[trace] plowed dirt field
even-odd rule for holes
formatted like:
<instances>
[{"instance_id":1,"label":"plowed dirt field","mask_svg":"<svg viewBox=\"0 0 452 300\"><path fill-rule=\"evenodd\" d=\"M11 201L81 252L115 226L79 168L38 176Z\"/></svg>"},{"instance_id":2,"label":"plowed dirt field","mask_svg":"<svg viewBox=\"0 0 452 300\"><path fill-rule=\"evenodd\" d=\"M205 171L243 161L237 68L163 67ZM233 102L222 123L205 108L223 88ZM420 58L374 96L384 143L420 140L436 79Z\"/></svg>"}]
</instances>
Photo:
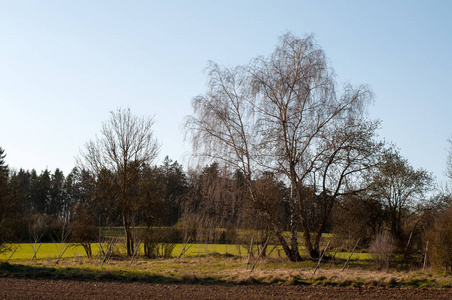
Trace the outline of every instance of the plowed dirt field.
<instances>
[{"instance_id":1,"label":"plowed dirt field","mask_svg":"<svg viewBox=\"0 0 452 300\"><path fill-rule=\"evenodd\" d=\"M378 288L329 287L311 286L246 285L222 285L180 284L165 284L109 282L91 282L64 280L47 280L4 278L0 278L0 299L7 299L198 299L312 299L411 299L452 299L452 289L446 289Z\"/></svg>"}]
</instances>

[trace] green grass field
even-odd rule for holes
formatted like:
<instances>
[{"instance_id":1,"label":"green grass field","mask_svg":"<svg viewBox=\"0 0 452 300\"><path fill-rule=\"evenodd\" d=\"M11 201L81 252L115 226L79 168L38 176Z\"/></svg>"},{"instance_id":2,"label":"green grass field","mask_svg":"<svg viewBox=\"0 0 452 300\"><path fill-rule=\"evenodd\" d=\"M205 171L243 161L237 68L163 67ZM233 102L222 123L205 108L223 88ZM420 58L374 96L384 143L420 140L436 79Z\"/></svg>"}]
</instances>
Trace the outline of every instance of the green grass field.
<instances>
[{"instance_id":1,"label":"green grass field","mask_svg":"<svg viewBox=\"0 0 452 300\"><path fill-rule=\"evenodd\" d=\"M239 252L238 245L218 244L192 244L190 247L183 255L190 257L211 255L215 254L241 256L242 255L246 255L246 249L242 246ZM66 258L75 257L86 257L86 254L82 246L72 244L42 243L42 244L37 253L37 259L45 258L45 259L58 257L59 253L69 246L62 257ZM35 245L32 243L22 243L18 244L10 244L10 250L0 254L0 260L6 260L12 253L15 247L20 246L11 258L11 260L24 260L31 259L34 253L33 249ZM177 244L172 253L173 258L179 256L183 248L183 244ZM118 244L114 250L121 253L126 253L124 244ZM91 244L93 255L97 254L99 250L99 245L96 243ZM140 250L143 254L143 245L141 245Z\"/></svg>"},{"instance_id":2,"label":"green grass field","mask_svg":"<svg viewBox=\"0 0 452 300\"><path fill-rule=\"evenodd\" d=\"M219 255L241 257L247 256L248 247L228 244L192 244L190 247L183 255L185 257L200 257L212 255ZM67 243L63 244L57 243L42 243L36 256L36 259L56 259L61 252L68 246L62 258L82 257L86 257L86 254L82 246ZM11 250L0 254L0 260L5 260L9 258L15 248L20 246L11 258L11 261L18 260L31 260L34 254L33 250L34 244L31 243L10 244ZM284 254L280 246L275 247L271 245L268 248L267 253L271 252L270 257L276 258L279 257L283 258ZM354 253L351 260L367 260L371 259L370 253ZM183 244L176 244L171 256L175 257L179 256L183 248ZM335 258L342 259L347 259L349 254L345 252L338 252ZM100 246L96 243L91 244L93 255L97 255ZM124 244L118 244L115 249L116 252L125 253L125 249ZM258 251L256 245L252 250L257 257ZM140 248L140 253L143 253L143 244Z\"/></svg>"},{"instance_id":3,"label":"green grass field","mask_svg":"<svg viewBox=\"0 0 452 300\"><path fill-rule=\"evenodd\" d=\"M37 259L46 258L57 258L59 254L59 251L63 251L68 246L69 246L63 256L63 257L67 257L86 256L84 249L80 246L75 246L71 244L42 243L42 244L37 253L36 257ZM21 243L19 244L11 244L11 250L0 254L0 259L3 260L7 259L12 253L15 248L18 246L20 246L11 258L11 260L29 260L33 257L34 251L33 252L34 243ZM98 251L98 246L93 244L95 251ZM36 245L39 246L39 244Z\"/></svg>"}]
</instances>

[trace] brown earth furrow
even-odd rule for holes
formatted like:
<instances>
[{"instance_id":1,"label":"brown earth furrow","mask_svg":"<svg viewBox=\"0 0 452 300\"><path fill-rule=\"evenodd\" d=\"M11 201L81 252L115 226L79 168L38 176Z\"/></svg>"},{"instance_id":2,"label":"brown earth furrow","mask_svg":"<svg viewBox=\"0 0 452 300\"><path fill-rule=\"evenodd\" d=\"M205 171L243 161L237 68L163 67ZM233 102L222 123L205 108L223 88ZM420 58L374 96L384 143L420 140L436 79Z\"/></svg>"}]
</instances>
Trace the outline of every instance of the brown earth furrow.
<instances>
[{"instance_id":1,"label":"brown earth furrow","mask_svg":"<svg viewBox=\"0 0 452 300\"><path fill-rule=\"evenodd\" d=\"M198 299L311 299L408 299L412 300L419 299L452 299L452 290L431 288L418 289L412 288L366 288L306 286L251 285L212 285L190 284L166 284L144 283L102 282L94 282L63 280L47 280L4 278L0 278L0 299Z\"/></svg>"}]
</instances>

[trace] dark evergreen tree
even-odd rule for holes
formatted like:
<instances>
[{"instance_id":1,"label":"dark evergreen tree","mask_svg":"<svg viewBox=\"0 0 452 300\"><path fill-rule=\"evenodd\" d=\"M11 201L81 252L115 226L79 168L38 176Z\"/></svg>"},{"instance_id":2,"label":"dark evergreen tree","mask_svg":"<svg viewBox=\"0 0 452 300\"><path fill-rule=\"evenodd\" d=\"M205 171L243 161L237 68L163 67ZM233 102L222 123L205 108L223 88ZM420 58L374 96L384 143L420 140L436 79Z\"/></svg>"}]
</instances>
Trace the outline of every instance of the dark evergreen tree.
<instances>
[{"instance_id":1,"label":"dark evergreen tree","mask_svg":"<svg viewBox=\"0 0 452 300\"><path fill-rule=\"evenodd\" d=\"M0 146L0 172L6 177L8 176L9 170L8 166L5 161L6 154L5 153L4 148L3 150Z\"/></svg>"},{"instance_id":2,"label":"dark evergreen tree","mask_svg":"<svg viewBox=\"0 0 452 300\"><path fill-rule=\"evenodd\" d=\"M49 213L50 211L49 207L50 201L50 185L51 187L50 181L51 181L50 177L50 173L46 168L38 177L35 170L31 170L31 196L33 204L33 207L36 212L43 213Z\"/></svg>"},{"instance_id":3,"label":"dark evergreen tree","mask_svg":"<svg viewBox=\"0 0 452 300\"><path fill-rule=\"evenodd\" d=\"M186 191L187 187L187 181L186 176L181 165L176 161L173 162L167 155L162 164L159 168L161 177L160 180L162 180L165 188L165 202L169 209L168 210L168 225L176 223L180 216L180 201Z\"/></svg>"},{"instance_id":4,"label":"dark evergreen tree","mask_svg":"<svg viewBox=\"0 0 452 300\"><path fill-rule=\"evenodd\" d=\"M170 226L176 224L180 216L180 210L181 200L185 195L188 185L186 177L182 167L177 161L173 161L167 156L164 160L161 166L157 167L146 166L142 168L138 186L140 194L142 198L141 204L143 207L140 219L149 226Z\"/></svg>"},{"instance_id":5,"label":"dark evergreen tree","mask_svg":"<svg viewBox=\"0 0 452 300\"><path fill-rule=\"evenodd\" d=\"M23 212L23 216L30 216L34 206L31 196L31 176L30 172L25 170L21 168L18 172L12 172L10 179L10 185L12 190L13 196L21 212Z\"/></svg>"},{"instance_id":6,"label":"dark evergreen tree","mask_svg":"<svg viewBox=\"0 0 452 300\"><path fill-rule=\"evenodd\" d=\"M11 192L9 185L8 168L6 164L4 159L6 155L3 149L0 148L0 253L6 250L5 243L12 237L13 233L13 228L12 224L14 220L14 204Z\"/></svg>"},{"instance_id":7,"label":"dark evergreen tree","mask_svg":"<svg viewBox=\"0 0 452 300\"><path fill-rule=\"evenodd\" d=\"M67 221L69 215L70 206L66 202L67 197L65 187L66 183L65 182L65 178L63 172L57 168L52 176L51 174L50 188L47 211L49 214L56 218L62 218Z\"/></svg>"}]
</instances>

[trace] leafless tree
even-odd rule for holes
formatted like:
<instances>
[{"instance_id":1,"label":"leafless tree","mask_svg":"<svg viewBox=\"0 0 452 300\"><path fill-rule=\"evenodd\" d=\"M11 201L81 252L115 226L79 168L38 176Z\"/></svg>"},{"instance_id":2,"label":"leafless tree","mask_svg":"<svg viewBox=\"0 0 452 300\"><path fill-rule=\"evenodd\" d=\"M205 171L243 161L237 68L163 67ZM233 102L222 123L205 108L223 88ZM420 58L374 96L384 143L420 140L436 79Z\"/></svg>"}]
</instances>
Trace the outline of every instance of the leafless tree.
<instances>
[{"instance_id":1,"label":"leafless tree","mask_svg":"<svg viewBox=\"0 0 452 300\"><path fill-rule=\"evenodd\" d=\"M91 211L90 213L91 207L86 204L78 204L73 208L72 215L72 222L70 223L69 230L71 237L72 242L80 245L83 247L88 258L92 258L92 251L91 244L95 241L98 236L98 230L95 225L95 218Z\"/></svg>"},{"instance_id":2,"label":"leafless tree","mask_svg":"<svg viewBox=\"0 0 452 300\"><path fill-rule=\"evenodd\" d=\"M333 212L333 221L332 230L335 236L341 238L346 238L345 243L352 243L360 238L362 242L362 245L367 246L376 235L384 230L385 212L383 209L383 205L378 200L371 197L367 191L364 192L351 194L346 195L339 200Z\"/></svg>"},{"instance_id":3,"label":"leafless tree","mask_svg":"<svg viewBox=\"0 0 452 300\"><path fill-rule=\"evenodd\" d=\"M246 66L225 68L211 62L208 67L209 84L207 92L193 99L194 115L187 119L187 127L192 139L195 152L201 156L224 162L240 170L245 176L250 196L253 202L260 203L252 182L265 171L281 175L291 188L290 203L290 242L285 239L282 228L265 207L261 207L261 212L271 225L287 256L292 260L301 260L298 249L297 230L300 222L304 232L306 246L312 250L308 227L303 213L305 209L303 198L310 183L310 176L325 151L322 147L324 138L334 133L337 128L347 122L353 123L361 118L366 103L373 95L366 86L353 87L347 84L341 96L337 95L333 72L328 65L325 55L311 35L301 39L289 34L282 36L276 49L269 57L259 57ZM315 251L310 251L311 255L315 255ZM345 182L341 181L341 187Z\"/></svg>"},{"instance_id":4,"label":"leafless tree","mask_svg":"<svg viewBox=\"0 0 452 300\"><path fill-rule=\"evenodd\" d=\"M38 213L34 213L36 214L33 214L29 222L29 231L31 237L32 237L34 244L33 242L32 248L34 253L33 257L31 261L33 261L36 257L36 255L42 243L41 240L44 236L48 230L50 222L51 222L51 217L47 215ZM39 246L38 242L40 242Z\"/></svg>"},{"instance_id":5,"label":"leafless tree","mask_svg":"<svg viewBox=\"0 0 452 300\"><path fill-rule=\"evenodd\" d=\"M417 205L419 201L423 200L427 193L433 189L433 179L431 174L422 169L415 170L397 151L389 150L384 155L379 170L375 173L372 184L372 189L374 194L383 204L389 215L388 223L390 232L393 237L397 239L401 238L402 230L403 220L413 213L413 209Z\"/></svg>"},{"instance_id":6,"label":"leafless tree","mask_svg":"<svg viewBox=\"0 0 452 300\"><path fill-rule=\"evenodd\" d=\"M310 197L304 197L308 202L304 204L304 210L307 227L303 225L305 239L312 256L317 257L321 238L331 218L332 211L339 198L367 190L370 185L369 176L379 165L383 143L374 141L374 136L379 122L359 120L343 120L336 123L336 127L321 138L318 155L313 168L308 177L308 181L314 194ZM311 246L310 233L314 233L314 239Z\"/></svg>"},{"instance_id":7,"label":"leafless tree","mask_svg":"<svg viewBox=\"0 0 452 300\"><path fill-rule=\"evenodd\" d=\"M112 112L109 120L102 125L101 136L86 143L84 152L83 150L78 161L82 169L88 170L97 178L102 174L109 173L112 186L116 192L113 196L116 207L120 210L126 238L127 256L133 255L134 249L133 234L134 218L138 208L138 198L133 192L134 181L137 179L141 167L145 164L150 164L156 157L159 150L159 146L153 134L153 126L154 122L153 118L145 117L138 117L132 114L129 109L119 109L116 111Z\"/></svg>"}]
</instances>

